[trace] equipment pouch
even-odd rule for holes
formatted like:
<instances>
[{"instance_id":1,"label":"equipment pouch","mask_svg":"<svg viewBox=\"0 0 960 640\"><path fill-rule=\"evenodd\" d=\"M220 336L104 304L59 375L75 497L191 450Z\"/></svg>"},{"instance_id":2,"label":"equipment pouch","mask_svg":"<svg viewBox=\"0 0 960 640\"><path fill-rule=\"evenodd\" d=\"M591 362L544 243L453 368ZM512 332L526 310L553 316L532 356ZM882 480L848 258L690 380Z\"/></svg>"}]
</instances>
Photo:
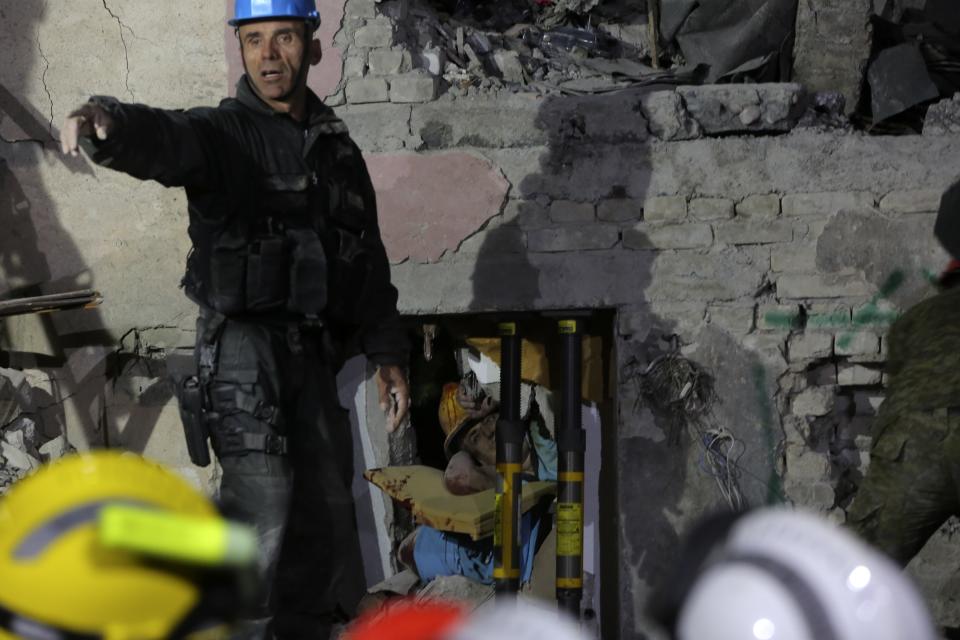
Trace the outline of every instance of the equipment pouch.
<instances>
[{"instance_id":1,"label":"equipment pouch","mask_svg":"<svg viewBox=\"0 0 960 640\"><path fill-rule=\"evenodd\" d=\"M245 290L246 286L247 243L243 236L229 233L222 233L213 244L211 267L211 284L209 294L211 306L217 311L226 315L242 313L246 308Z\"/></svg>"},{"instance_id":2,"label":"equipment pouch","mask_svg":"<svg viewBox=\"0 0 960 640\"><path fill-rule=\"evenodd\" d=\"M197 376L191 376L184 379L179 386L177 393L188 453L191 460L196 466L207 467L211 461L207 444L209 433L203 399L203 387Z\"/></svg>"},{"instance_id":3,"label":"equipment pouch","mask_svg":"<svg viewBox=\"0 0 960 640\"><path fill-rule=\"evenodd\" d=\"M290 292L286 305L289 311L309 316L318 316L326 309L328 300L327 281L328 277L326 252L317 234L311 230L296 229L286 231L293 244L289 276Z\"/></svg>"},{"instance_id":4,"label":"equipment pouch","mask_svg":"<svg viewBox=\"0 0 960 640\"><path fill-rule=\"evenodd\" d=\"M283 237L271 237L262 239L253 246L247 260L246 287L246 310L251 311L265 311L280 308L286 303L288 296L288 266Z\"/></svg>"}]
</instances>

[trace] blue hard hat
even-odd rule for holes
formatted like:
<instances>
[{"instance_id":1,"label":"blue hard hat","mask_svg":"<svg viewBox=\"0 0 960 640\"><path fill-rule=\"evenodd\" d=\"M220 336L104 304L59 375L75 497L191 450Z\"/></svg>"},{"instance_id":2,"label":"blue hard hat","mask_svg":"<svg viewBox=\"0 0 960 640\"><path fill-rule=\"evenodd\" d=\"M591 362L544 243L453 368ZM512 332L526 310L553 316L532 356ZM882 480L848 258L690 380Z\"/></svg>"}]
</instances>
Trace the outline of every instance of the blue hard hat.
<instances>
[{"instance_id":1,"label":"blue hard hat","mask_svg":"<svg viewBox=\"0 0 960 640\"><path fill-rule=\"evenodd\" d=\"M285 18L301 19L311 23L314 27L320 23L320 17L313 0L236 0L234 17L227 22L235 27L244 22Z\"/></svg>"}]
</instances>

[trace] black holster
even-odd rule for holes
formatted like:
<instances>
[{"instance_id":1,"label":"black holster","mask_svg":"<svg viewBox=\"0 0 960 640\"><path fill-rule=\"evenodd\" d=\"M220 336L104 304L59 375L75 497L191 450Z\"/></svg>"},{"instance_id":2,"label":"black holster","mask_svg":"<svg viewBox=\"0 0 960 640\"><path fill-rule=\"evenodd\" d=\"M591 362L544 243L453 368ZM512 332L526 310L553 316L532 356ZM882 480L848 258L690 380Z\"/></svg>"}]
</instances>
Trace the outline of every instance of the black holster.
<instances>
[{"instance_id":1,"label":"black holster","mask_svg":"<svg viewBox=\"0 0 960 640\"><path fill-rule=\"evenodd\" d=\"M178 396L180 411L189 457L194 464L201 467L207 467L211 461L208 446L208 440L210 435L207 420L207 414L204 407L204 387L197 376L191 376L182 380L178 389Z\"/></svg>"}]
</instances>

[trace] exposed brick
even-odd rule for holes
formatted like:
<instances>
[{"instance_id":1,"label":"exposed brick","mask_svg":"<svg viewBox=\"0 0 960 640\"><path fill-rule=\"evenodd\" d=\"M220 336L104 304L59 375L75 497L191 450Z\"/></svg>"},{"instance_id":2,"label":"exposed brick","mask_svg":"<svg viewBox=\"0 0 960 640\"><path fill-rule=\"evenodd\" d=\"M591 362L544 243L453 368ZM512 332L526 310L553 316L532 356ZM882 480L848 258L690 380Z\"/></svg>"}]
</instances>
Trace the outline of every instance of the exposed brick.
<instances>
[{"instance_id":1,"label":"exposed brick","mask_svg":"<svg viewBox=\"0 0 960 640\"><path fill-rule=\"evenodd\" d=\"M591 223L596 219L595 208L592 203L567 200L556 200L551 203L549 211L550 216L553 221L563 223L569 222L586 223Z\"/></svg>"},{"instance_id":2,"label":"exposed brick","mask_svg":"<svg viewBox=\"0 0 960 640\"><path fill-rule=\"evenodd\" d=\"M347 81L346 88L346 97L348 102L355 104L381 102L385 102L389 100L389 90L386 81L381 78L376 78L369 77L365 78L354 78Z\"/></svg>"},{"instance_id":3,"label":"exposed brick","mask_svg":"<svg viewBox=\"0 0 960 640\"><path fill-rule=\"evenodd\" d=\"M925 190L894 191L881 198L880 205L881 210L888 212L905 213L929 213L938 211L942 194L942 190L925 189Z\"/></svg>"},{"instance_id":4,"label":"exposed brick","mask_svg":"<svg viewBox=\"0 0 960 640\"><path fill-rule=\"evenodd\" d=\"M829 330L850 328L851 320L851 310L849 306L835 304L833 303L814 303L806 305L806 313L807 317L806 324L807 328Z\"/></svg>"},{"instance_id":5,"label":"exposed brick","mask_svg":"<svg viewBox=\"0 0 960 640\"><path fill-rule=\"evenodd\" d=\"M649 222L660 221L667 221L680 220L686 217L687 211L687 202L685 198L681 196L655 196L647 199L644 204L644 220Z\"/></svg>"},{"instance_id":6,"label":"exposed brick","mask_svg":"<svg viewBox=\"0 0 960 640\"><path fill-rule=\"evenodd\" d=\"M876 385L881 383L881 370L873 369L857 364L851 365L840 365L838 369L838 384L842 386Z\"/></svg>"},{"instance_id":7,"label":"exposed brick","mask_svg":"<svg viewBox=\"0 0 960 640\"><path fill-rule=\"evenodd\" d=\"M806 272L813 273L817 271L816 262L817 249L815 245L792 245L777 248L771 255L771 267L774 272L789 272L802 273Z\"/></svg>"},{"instance_id":8,"label":"exposed brick","mask_svg":"<svg viewBox=\"0 0 960 640\"><path fill-rule=\"evenodd\" d=\"M788 356L791 361L806 360L831 357L833 350L833 335L828 333L814 332L805 332L791 336L788 345Z\"/></svg>"},{"instance_id":9,"label":"exposed brick","mask_svg":"<svg viewBox=\"0 0 960 640\"><path fill-rule=\"evenodd\" d=\"M437 97L438 87L438 78L427 73L417 71L394 77L390 80L390 101L397 103L409 103L428 102L433 100Z\"/></svg>"},{"instance_id":10,"label":"exposed brick","mask_svg":"<svg viewBox=\"0 0 960 640\"><path fill-rule=\"evenodd\" d=\"M838 355L879 355L880 349L880 337L876 333L868 332L854 332L852 333L844 333L837 336L835 344L835 350Z\"/></svg>"},{"instance_id":11,"label":"exposed brick","mask_svg":"<svg viewBox=\"0 0 960 640\"><path fill-rule=\"evenodd\" d=\"M852 318L852 324L857 327L869 327L867 326L887 328L899 317L899 311L891 302L884 300L880 300L866 304L853 309Z\"/></svg>"},{"instance_id":12,"label":"exposed brick","mask_svg":"<svg viewBox=\"0 0 960 640\"><path fill-rule=\"evenodd\" d=\"M766 331L788 331L801 328L803 319L798 305L784 305L762 304L758 306L757 315L757 328Z\"/></svg>"},{"instance_id":13,"label":"exposed brick","mask_svg":"<svg viewBox=\"0 0 960 640\"><path fill-rule=\"evenodd\" d=\"M773 218L779 216L780 212L780 196L776 194L759 194L749 196L737 204L735 209L737 216L748 218Z\"/></svg>"},{"instance_id":14,"label":"exposed brick","mask_svg":"<svg viewBox=\"0 0 960 640\"><path fill-rule=\"evenodd\" d=\"M366 72L366 52L361 50L359 54L348 56L344 62L343 71L344 77L351 78L363 77Z\"/></svg>"},{"instance_id":15,"label":"exposed brick","mask_svg":"<svg viewBox=\"0 0 960 640\"><path fill-rule=\"evenodd\" d=\"M403 52L399 50L385 49L377 49L369 51L368 62L369 71L372 75L383 76L395 75L400 72L403 61Z\"/></svg>"},{"instance_id":16,"label":"exposed brick","mask_svg":"<svg viewBox=\"0 0 960 640\"><path fill-rule=\"evenodd\" d=\"M689 215L694 218L703 220L728 219L734 217L734 205L733 201L725 198L697 198L690 201L689 206Z\"/></svg>"},{"instance_id":17,"label":"exposed brick","mask_svg":"<svg viewBox=\"0 0 960 640\"><path fill-rule=\"evenodd\" d=\"M829 387L810 387L799 394L793 399L792 406L792 413L797 416L803 417L810 416L823 416L829 414L834 408L836 401L836 394L833 388Z\"/></svg>"},{"instance_id":18,"label":"exposed brick","mask_svg":"<svg viewBox=\"0 0 960 640\"><path fill-rule=\"evenodd\" d=\"M821 512L831 509L836 501L836 492L831 483L826 481L818 482L805 481L798 483L794 482L788 469L784 490L787 496L794 505Z\"/></svg>"},{"instance_id":19,"label":"exposed brick","mask_svg":"<svg viewBox=\"0 0 960 640\"><path fill-rule=\"evenodd\" d=\"M782 213L786 216L809 215L831 215L842 210L860 210L872 208L874 204L874 198L872 194L865 192L828 192L826 193L813 193L785 195L782 199Z\"/></svg>"},{"instance_id":20,"label":"exposed brick","mask_svg":"<svg viewBox=\"0 0 960 640\"><path fill-rule=\"evenodd\" d=\"M753 329L755 310L753 306L746 307L742 306L714 305L709 307L709 322L722 328L734 335L744 335L748 333Z\"/></svg>"},{"instance_id":21,"label":"exposed brick","mask_svg":"<svg viewBox=\"0 0 960 640\"><path fill-rule=\"evenodd\" d=\"M777 296L782 299L800 298L834 298L866 296L871 294L871 287L858 275L849 275L845 274L835 275L795 274L781 274L777 281Z\"/></svg>"},{"instance_id":22,"label":"exposed brick","mask_svg":"<svg viewBox=\"0 0 960 640\"><path fill-rule=\"evenodd\" d=\"M375 0L348 0L346 7L346 16L353 18L374 18L376 15L376 4Z\"/></svg>"},{"instance_id":23,"label":"exposed brick","mask_svg":"<svg viewBox=\"0 0 960 640\"><path fill-rule=\"evenodd\" d=\"M552 226L552 220L550 219L548 207L533 200L509 200L504 210L502 224L518 224L521 228L528 229L536 229Z\"/></svg>"},{"instance_id":24,"label":"exposed brick","mask_svg":"<svg viewBox=\"0 0 960 640\"><path fill-rule=\"evenodd\" d=\"M354 34L354 42L358 47L373 48L383 48L393 46L395 29L391 20L381 17L370 21L365 25L356 30Z\"/></svg>"},{"instance_id":25,"label":"exposed brick","mask_svg":"<svg viewBox=\"0 0 960 640\"><path fill-rule=\"evenodd\" d=\"M602 200L597 207L597 216L601 221L618 222L622 222L641 219L643 212L643 207L640 201L633 199L623 198L625 199L612 199Z\"/></svg>"},{"instance_id":26,"label":"exposed brick","mask_svg":"<svg viewBox=\"0 0 960 640\"><path fill-rule=\"evenodd\" d=\"M632 228L624 231L624 246L630 249L684 249L705 248L711 246L713 239L713 233L709 224L659 225L651 225L644 223L639 223Z\"/></svg>"},{"instance_id":27,"label":"exposed brick","mask_svg":"<svg viewBox=\"0 0 960 640\"><path fill-rule=\"evenodd\" d=\"M715 225L717 242L721 244L736 245L784 243L793 241L793 227L791 222L782 220L756 221L738 220L727 223Z\"/></svg>"},{"instance_id":28,"label":"exposed brick","mask_svg":"<svg viewBox=\"0 0 960 640\"><path fill-rule=\"evenodd\" d=\"M618 243L620 236L619 227L613 225L594 224L590 225L572 226L558 228L532 230L527 233L529 251L538 252L550 252L609 249L613 247Z\"/></svg>"}]
</instances>

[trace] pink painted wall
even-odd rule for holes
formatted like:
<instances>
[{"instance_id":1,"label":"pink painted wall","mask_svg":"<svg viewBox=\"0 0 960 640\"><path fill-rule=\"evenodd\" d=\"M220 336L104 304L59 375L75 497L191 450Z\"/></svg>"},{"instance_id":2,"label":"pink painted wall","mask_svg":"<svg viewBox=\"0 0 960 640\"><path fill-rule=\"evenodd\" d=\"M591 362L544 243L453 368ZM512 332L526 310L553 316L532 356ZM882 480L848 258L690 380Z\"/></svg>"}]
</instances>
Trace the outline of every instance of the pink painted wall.
<instances>
[{"instance_id":1,"label":"pink painted wall","mask_svg":"<svg viewBox=\"0 0 960 640\"><path fill-rule=\"evenodd\" d=\"M418 262L435 262L447 251L455 251L463 240L482 227L487 220L500 212L510 185L500 171L484 159L462 152L446 152L427 155L412 154L375 154L367 157L367 164L377 193L380 225L389 258L394 264L409 259Z\"/></svg>"},{"instance_id":2,"label":"pink painted wall","mask_svg":"<svg viewBox=\"0 0 960 640\"><path fill-rule=\"evenodd\" d=\"M317 6L321 16L321 24L318 34L324 53L322 61L310 72L308 84L319 97L324 98L335 93L342 76L342 55L340 50L333 46L334 35L339 31L344 14L345 0L317 0ZM227 59L229 91L233 96L236 83L243 73L243 66L238 44L233 27L225 25L224 37L225 55ZM226 0L226 20L233 16L234 8L234 0Z\"/></svg>"}]
</instances>

